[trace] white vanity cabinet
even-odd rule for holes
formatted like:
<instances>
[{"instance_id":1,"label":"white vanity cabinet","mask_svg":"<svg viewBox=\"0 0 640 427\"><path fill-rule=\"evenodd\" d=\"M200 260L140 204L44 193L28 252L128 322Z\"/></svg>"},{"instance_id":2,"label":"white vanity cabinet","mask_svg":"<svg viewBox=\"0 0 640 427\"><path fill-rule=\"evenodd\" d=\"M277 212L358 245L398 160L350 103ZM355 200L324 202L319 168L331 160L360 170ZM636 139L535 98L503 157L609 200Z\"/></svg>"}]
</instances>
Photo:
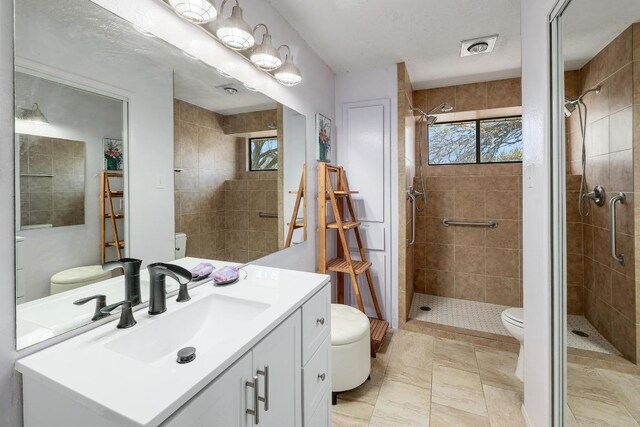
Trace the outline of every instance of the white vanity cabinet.
<instances>
[{"instance_id":1,"label":"white vanity cabinet","mask_svg":"<svg viewBox=\"0 0 640 427\"><path fill-rule=\"evenodd\" d=\"M171 416L162 426L169 427L186 427L215 426L226 427L259 425L268 427L301 426L301 315L299 309L231 367ZM250 415L247 410L257 412ZM257 381L258 389L254 388Z\"/></svg>"},{"instance_id":2,"label":"white vanity cabinet","mask_svg":"<svg viewBox=\"0 0 640 427\"><path fill-rule=\"evenodd\" d=\"M190 290L191 300L186 304L170 300L163 316L151 316L143 310L135 312L137 326L126 330L116 330L114 321L19 360L15 368L22 373L24 426L29 427L57 427L80 426L103 427L253 427L329 427L331 423L330 285L328 276L249 265L248 280L233 287L198 286ZM195 359L183 365L176 364L176 349L186 344L196 348Z\"/></svg>"}]
</instances>

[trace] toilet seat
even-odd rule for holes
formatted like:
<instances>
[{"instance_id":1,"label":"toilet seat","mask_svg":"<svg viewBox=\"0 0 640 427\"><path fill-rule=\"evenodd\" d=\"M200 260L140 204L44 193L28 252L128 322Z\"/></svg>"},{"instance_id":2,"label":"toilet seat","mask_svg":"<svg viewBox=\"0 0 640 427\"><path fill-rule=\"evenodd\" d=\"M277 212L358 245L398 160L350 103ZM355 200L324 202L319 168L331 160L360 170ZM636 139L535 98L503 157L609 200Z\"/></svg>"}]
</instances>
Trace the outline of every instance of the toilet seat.
<instances>
[{"instance_id":1,"label":"toilet seat","mask_svg":"<svg viewBox=\"0 0 640 427\"><path fill-rule=\"evenodd\" d=\"M503 320L508 323L514 326L519 327L524 327L524 316L523 309L514 307L515 308L510 308L503 311L502 316Z\"/></svg>"},{"instance_id":2,"label":"toilet seat","mask_svg":"<svg viewBox=\"0 0 640 427\"><path fill-rule=\"evenodd\" d=\"M91 266L85 266L68 269L57 273L52 276L50 280L50 287L52 295L111 278L112 271L103 271L101 265L95 265Z\"/></svg>"}]
</instances>

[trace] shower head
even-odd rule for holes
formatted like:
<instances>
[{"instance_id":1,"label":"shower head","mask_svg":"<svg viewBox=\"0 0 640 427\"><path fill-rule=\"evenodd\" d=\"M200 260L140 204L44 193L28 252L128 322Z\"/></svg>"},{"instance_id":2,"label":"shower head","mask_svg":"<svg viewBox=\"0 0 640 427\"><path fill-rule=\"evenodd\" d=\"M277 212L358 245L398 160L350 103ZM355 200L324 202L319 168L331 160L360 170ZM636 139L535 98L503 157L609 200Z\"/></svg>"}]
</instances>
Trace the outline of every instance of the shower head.
<instances>
[{"instance_id":1,"label":"shower head","mask_svg":"<svg viewBox=\"0 0 640 427\"><path fill-rule=\"evenodd\" d=\"M435 124L437 120L437 117L432 115L428 115L427 117L426 115L426 122L428 126L431 126Z\"/></svg>"},{"instance_id":2,"label":"shower head","mask_svg":"<svg viewBox=\"0 0 640 427\"><path fill-rule=\"evenodd\" d=\"M442 113L446 113L450 112L454 109L453 108L449 103L445 102L440 104L428 112L427 114L432 114L437 113L435 114Z\"/></svg>"},{"instance_id":3,"label":"shower head","mask_svg":"<svg viewBox=\"0 0 640 427\"><path fill-rule=\"evenodd\" d=\"M578 101L576 100L572 100L565 98L564 109L564 113L567 118L571 116L571 115L575 110L577 106Z\"/></svg>"}]
</instances>

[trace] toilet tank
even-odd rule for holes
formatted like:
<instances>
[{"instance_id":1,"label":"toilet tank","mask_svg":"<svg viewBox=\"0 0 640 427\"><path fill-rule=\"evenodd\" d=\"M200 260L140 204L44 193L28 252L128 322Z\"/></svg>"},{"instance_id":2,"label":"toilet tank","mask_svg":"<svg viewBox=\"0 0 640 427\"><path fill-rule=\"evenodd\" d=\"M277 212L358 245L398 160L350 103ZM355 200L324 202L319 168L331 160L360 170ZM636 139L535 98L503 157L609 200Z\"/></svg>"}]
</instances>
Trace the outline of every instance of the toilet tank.
<instances>
[{"instance_id":1,"label":"toilet tank","mask_svg":"<svg viewBox=\"0 0 640 427\"><path fill-rule=\"evenodd\" d=\"M175 259L177 259L184 258L186 255L186 251L187 237L185 233L176 233L175 236Z\"/></svg>"}]
</instances>

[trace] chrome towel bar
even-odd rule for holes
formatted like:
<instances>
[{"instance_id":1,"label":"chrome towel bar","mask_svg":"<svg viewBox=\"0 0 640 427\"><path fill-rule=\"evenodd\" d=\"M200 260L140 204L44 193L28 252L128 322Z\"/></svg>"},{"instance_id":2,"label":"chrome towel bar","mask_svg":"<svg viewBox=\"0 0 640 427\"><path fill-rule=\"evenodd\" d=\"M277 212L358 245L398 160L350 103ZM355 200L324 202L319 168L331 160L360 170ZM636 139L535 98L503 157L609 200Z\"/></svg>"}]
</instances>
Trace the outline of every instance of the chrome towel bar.
<instances>
[{"instance_id":1,"label":"chrome towel bar","mask_svg":"<svg viewBox=\"0 0 640 427\"><path fill-rule=\"evenodd\" d=\"M616 207L618 203L625 204L626 200L626 197L624 193L620 192L615 196L611 198L609 203L610 221L610 244L611 256L622 265L626 264L625 263L625 255L617 253L616 219L617 209Z\"/></svg>"},{"instance_id":2,"label":"chrome towel bar","mask_svg":"<svg viewBox=\"0 0 640 427\"><path fill-rule=\"evenodd\" d=\"M485 227L494 228L498 226L497 220L478 221L466 220L450 219L446 218L441 222L446 226L462 226L481 227Z\"/></svg>"}]
</instances>

